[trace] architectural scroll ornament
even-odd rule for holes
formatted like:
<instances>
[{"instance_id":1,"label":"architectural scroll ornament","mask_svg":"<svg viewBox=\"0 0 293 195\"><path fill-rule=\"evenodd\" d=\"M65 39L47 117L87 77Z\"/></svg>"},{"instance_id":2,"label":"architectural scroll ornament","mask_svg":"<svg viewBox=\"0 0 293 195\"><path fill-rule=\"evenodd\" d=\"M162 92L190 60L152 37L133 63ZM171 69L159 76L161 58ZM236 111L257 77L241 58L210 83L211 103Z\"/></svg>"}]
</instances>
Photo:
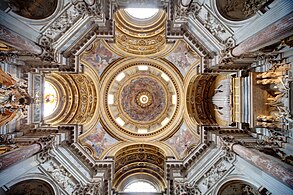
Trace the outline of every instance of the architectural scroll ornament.
<instances>
[{"instance_id":1,"label":"architectural scroll ornament","mask_svg":"<svg viewBox=\"0 0 293 195\"><path fill-rule=\"evenodd\" d=\"M39 143L40 144L42 145L42 150L38 153L37 158L39 162L43 163L50 159L52 156L51 151L54 147L54 137L49 136L49 137L40 138Z\"/></svg>"},{"instance_id":2,"label":"architectural scroll ornament","mask_svg":"<svg viewBox=\"0 0 293 195\"><path fill-rule=\"evenodd\" d=\"M102 6L101 2L97 2L97 1L91 5L89 5L85 2L83 1L81 1L74 5L74 7L78 13L80 15L87 14L85 15L93 16L99 19L102 19L104 13L103 10L103 4Z\"/></svg>"},{"instance_id":3,"label":"architectural scroll ornament","mask_svg":"<svg viewBox=\"0 0 293 195\"><path fill-rule=\"evenodd\" d=\"M96 2L91 5L89 5L83 1L82 1L77 2L77 3L66 8L65 9L59 17L57 17L53 23L47 27L43 33L43 35L55 41L59 39L70 27L74 25L74 24L77 20L85 15L93 16L98 19L102 19L104 14L103 13L103 7L101 3L97 2Z\"/></svg>"},{"instance_id":4,"label":"architectural scroll ornament","mask_svg":"<svg viewBox=\"0 0 293 195\"><path fill-rule=\"evenodd\" d=\"M236 158L236 154L232 151L231 150L226 148L224 151L224 155L223 159L230 163L233 163L234 162Z\"/></svg>"},{"instance_id":5,"label":"architectural scroll ornament","mask_svg":"<svg viewBox=\"0 0 293 195\"><path fill-rule=\"evenodd\" d=\"M229 37L225 42L225 47L222 51L221 49L220 58L220 63L223 65L228 65L232 63L233 63L233 58L232 51L235 46L235 40L231 37Z\"/></svg>"},{"instance_id":6,"label":"architectural scroll ornament","mask_svg":"<svg viewBox=\"0 0 293 195\"><path fill-rule=\"evenodd\" d=\"M14 144L15 142L14 136L11 134L1 134L0 137L0 142L1 146L3 144Z\"/></svg>"},{"instance_id":7,"label":"architectural scroll ornament","mask_svg":"<svg viewBox=\"0 0 293 195\"><path fill-rule=\"evenodd\" d=\"M197 15L198 14L200 9L201 9L201 6L197 3L193 4L192 4L189 6L188 7L182 6L182 4L176 6L176 10L175 19L182 19L186 18L187 20L188 15L191 14Z\"/></svg>"},{"instance_id":8,"label":"architectural scroll ornament","mask_svg":"<svg viewBox=\"0 0 293 195\"><path fill-rule=\"evenodd\" d=\"M194 182L190 184L186 182L175 182L175 194L178 195L201 195L201 192L198 187L196 183L197 182Z\"/></svg>"},{"instance_id":9,"label":"architectural scroll ornament","mask_svg":"<svg viewBox=\"0 0 293 195\"><path fill-rule=\"evenodd\" d=\"M42 46L43 50L42 54L40 55L41 59L45 61L52 62L54 61L54 51L52 47L53 39L49 38L51 37L46 36L42 36L39 41L39 44Z\"/></svg>"},{"instance_id":10,"label":"architectural scroll ornament","mask_svg":"<svg viewBox=\"0 0 293 195\"><path fill-rule=\"evenodd\" d=\"M224 46L228 47L227 46L227 45L233 35L233 30L229 27L224 24L212 11L209 7L205 5L206 4L201 5L197 3L192 3L193 8L192 15L192 20L196 20L203 25L206 29L206 30L210 32L212 36L213 36L218 40L219 44L225 44Z\"/></svg>"},{"instance_id":11,"label":"architectural scroll ornament","mask_svg":"<svg viewBox=\"0 0 293 195\"><path fill-rule=\"evenodd\" d=\"M260 193L252 187L249 185L244 185L242 189L242 192L243 190L244 194L251 195L260 195Z\"/></svg>"},{"instance_id":12,"label":"architectural scroll ornament","mask_svg":"<svg viewBox=\"0 0 293 195\"><path fill-rule=\"evenodd\" d=\"M66 10L58 17L56 19L43 33L43 35L47 37L56 41L62 34L63 33L64 33L80 18L81 14L79 14L78 10L73 6L68 7L70 8L66 8Z\"/></svg>"},{"instance_id":13,"label":"architectural scroll ornament","mask_svg":"<svg viewBox=\"0 0 293 195\"><path fill-rule=\"evenodd\" d=\"M81 185L83 184L78 184L74 190L72 194L75 195L102 195L101 190L101 183L99 182L97 182L93 184Z\"/></svg>"},{"instance_id":14,"label":"architectural scroll ornament","mask_svg":"<svg viewBox=\"0 0 293 195\"><path fill-rule=\"evenodd\" d=\"M86 15L93 16L98 19L102 19L104 14L102 9L103 7L101 3L97 2L96 2L91 5L89 5L83 1L79 1L74 5L69 6L65 9L67 10L62 11L62 14L58 17L42 32L43 36L39 39L39 43L43 48L44 49L42 54L41 55L42 59L50 62L54 61L54 54L53 43L57 41L65 32L73 26L75 22L86 14Z\"/></svg>"}]
</instances>

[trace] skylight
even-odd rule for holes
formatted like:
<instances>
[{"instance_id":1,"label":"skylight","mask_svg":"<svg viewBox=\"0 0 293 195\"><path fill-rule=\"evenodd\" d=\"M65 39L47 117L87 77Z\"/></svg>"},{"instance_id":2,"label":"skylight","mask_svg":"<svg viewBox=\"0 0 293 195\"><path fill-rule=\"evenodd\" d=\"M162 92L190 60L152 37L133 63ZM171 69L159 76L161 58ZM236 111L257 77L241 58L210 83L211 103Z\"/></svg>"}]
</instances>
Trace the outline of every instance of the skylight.
<instances>
[{"instance_id":1,"label":"skylight","mask_svg":"<svg viewBox=\"0 0 293 195\"><path fill-rule=\"evenodd\" d=\"M125 11L130 15L135 18L141 19L145 19L150 18L156 14L160 10L156 8L126 8Z\"/></svg>"},{"instance_id":2,"label":"skylight","mask_svg":"<svg viewBox=\"0 0 293 195\"><path fill-rule=\"evenodd\" d=\"M157 191L154 186L147 182L142 181L139 181L132 183L125 188L124 191L125 192L157 192Z\"/></svg>"}]
</instances>

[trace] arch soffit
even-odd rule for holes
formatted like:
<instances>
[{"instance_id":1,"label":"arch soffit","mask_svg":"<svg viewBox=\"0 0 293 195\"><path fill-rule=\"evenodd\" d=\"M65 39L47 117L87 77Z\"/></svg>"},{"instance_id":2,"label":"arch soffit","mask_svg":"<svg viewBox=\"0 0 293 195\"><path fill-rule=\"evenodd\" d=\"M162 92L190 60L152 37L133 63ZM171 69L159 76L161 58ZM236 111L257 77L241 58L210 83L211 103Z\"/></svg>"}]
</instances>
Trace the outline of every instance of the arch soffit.
<instances>
[{"instance_id":1,"label":"arch soffit","mask_svg":"<svg viewBox=\"0 0 293 195\"><path fill-rule=\"evenodd\" d=\"M257 183L258 182L252 180L248 177L244 175L240 174L233 174L229 175L219 182L217 186L214 188L213 193L214 194L218 194L221 188L227 184L227 183L235 181L240 181L250 184L256 188L262 187L261 186L261 185Z\"/></svg>"},{"instance_id":2,"label":"arch soffit","mask_svg":"<svg viewBox=\"0 0 293 195\"><path fill-rule=\"evenodd\" d=\"M156 147L163 151L166 157L175 157L178 159L179 159L177 154L176 153L173 148L163 142L156 141L154 142L120 142L116 144L110 148L108 150L106 154L105 153L105 157L114 157L117 153L120 150L126 147L132 146L140 144L155 146Z\"/></svg>"},{"instance_id":3,"label":"arch soffit","mask_svg":"<svg viewBox=\"0 0 293 195\"><path fill-rule=\"evenodd\" d=\"M60 195L60 191L55 182L48 177L40 173L29 173L25 175L17 178L13 180L6 184L6 186L10 188L11 187L16 184L24 181L29 180L35 179L36 180L40 180L46 183L50 186L51 186L53 190L55 195Z\"/></svg>"}]
</instances>

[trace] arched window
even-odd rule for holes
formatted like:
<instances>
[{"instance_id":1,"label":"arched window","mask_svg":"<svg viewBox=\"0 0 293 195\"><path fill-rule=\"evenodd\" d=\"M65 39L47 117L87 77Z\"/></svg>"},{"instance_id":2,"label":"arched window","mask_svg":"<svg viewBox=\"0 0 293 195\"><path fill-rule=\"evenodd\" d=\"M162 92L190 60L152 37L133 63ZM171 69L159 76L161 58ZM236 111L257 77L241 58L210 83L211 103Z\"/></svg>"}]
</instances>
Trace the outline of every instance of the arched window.
<instances>
[{"instance_id":1,"label":"arched window","mask_svg":"<svg viewBox=\"0 0 293 195\"><path fill-rule=\"evenodd\" d=\"M128 14L135 18L140 19L146 19L150 18L158 13L159 9L155 8L128 8L124 9Z\"/></svg>"},{"instance_id":2,"label":"arched window","mask_svg":"<svg viewBox=\"0 0 293 195\"><path fill-rule=\"evenodd\" d=\"M125 187L124 192L157 192L157 191L153 184L150 183L145 181L136 181L131 183Z\"/></svg>"},{"instance_id":3,"label":"arched window","mask_svg":"<svg viewBox=\"0 0 293 195\"><path fill-rule=\"evenodd\" d=\"M58 104L58 95L57 91L53 85L49 82L45 81L44 86L44 108L43 113L44 117L46 117L52 114L55 110Z\"/></svg>"}]
</instances>

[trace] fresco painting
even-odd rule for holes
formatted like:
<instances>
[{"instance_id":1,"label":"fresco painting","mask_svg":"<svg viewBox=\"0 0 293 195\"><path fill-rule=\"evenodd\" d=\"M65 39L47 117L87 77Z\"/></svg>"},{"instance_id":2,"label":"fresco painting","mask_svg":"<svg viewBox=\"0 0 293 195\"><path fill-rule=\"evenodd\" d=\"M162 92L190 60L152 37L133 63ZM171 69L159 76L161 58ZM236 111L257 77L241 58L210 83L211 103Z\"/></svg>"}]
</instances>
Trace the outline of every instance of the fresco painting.
<instances>
[{"instance_id":1,"label":"fresco painting","mask_svg":"<svg viewBox=\"0 0 293 195\"><path fill-rule=\"evenodd\" d=\"M183 159L188 153L188 152L191 148L192 147L198 144L200 142L196 138L187 128L185 124L184 123L175 135L169 139L164 142L168 144L173 148L174 148L179 155L180 159Z\"/></svg>"},{"instance_id":2,"label":"fresco painting","mask_svg":"<svg viewBox=\"0 0 293 195\"><path fill-rule=\"evenodd\" d=\"M199 61L199 57L196 53L196 52L191 49L184 41L180 41L175 50L165 57L168 61L172 62L173 64L177 66L177 67L180 71L182 75L185 75L191 67Z\"/></svg>"},{"instance_id":3,"label":"fresco painting","mask_svg":"<svg viewBox=\"0 0 293 195\"><path fill-rule=\"evenodd\" d=\"M119 58L119 56L107 49L104 44L100 41L97 41L94 45L92 49L88 52L82 56L82 61L86 62L87 64L91 65L97 70L99 75L101 75L107 66L117 59Z\"/></svg>"},{"instance_id":4,"label":"fresco painting","mask_svg":"<svg viewBox=\"0 0 293 195\"><path fill-rule=\"evenodd\" d=\"M91 133L81 140L82 144L88 146L92 147L92 148L95 152L95 156L96 158L100 158L102 153L109 148L118 142L118 141L109 135L103 128L99 122L96 128L97 129L92 130Z\"/></svg>"}]
</instances>

